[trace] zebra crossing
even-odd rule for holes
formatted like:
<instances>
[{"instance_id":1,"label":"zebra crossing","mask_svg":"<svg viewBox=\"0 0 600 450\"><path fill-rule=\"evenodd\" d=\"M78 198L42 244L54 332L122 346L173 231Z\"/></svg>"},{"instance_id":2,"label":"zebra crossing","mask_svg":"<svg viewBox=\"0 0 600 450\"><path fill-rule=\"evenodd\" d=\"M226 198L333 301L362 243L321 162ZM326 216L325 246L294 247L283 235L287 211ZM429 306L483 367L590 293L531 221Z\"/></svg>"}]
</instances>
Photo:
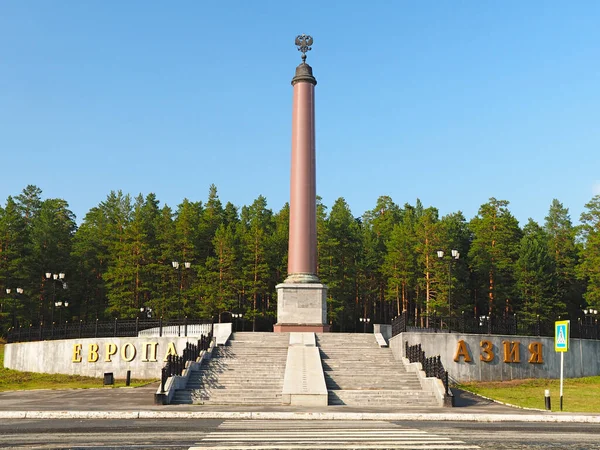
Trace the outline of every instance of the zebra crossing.
<instances>
[{"instance_id":1,"label":"zebra crossing","mask_svg":"<svg viewBox=\"0 0 600 450\"><path fill-rule=\"evenodd\" d=\"M414 428L405 427L388 422L366 421L330 421L252 420L226 420L214 431L209 433L190 450L232 450L247 449L258 450L281 449L413 449L433 450L476 449L481 447Z\"/></svg>"}]
</instances>

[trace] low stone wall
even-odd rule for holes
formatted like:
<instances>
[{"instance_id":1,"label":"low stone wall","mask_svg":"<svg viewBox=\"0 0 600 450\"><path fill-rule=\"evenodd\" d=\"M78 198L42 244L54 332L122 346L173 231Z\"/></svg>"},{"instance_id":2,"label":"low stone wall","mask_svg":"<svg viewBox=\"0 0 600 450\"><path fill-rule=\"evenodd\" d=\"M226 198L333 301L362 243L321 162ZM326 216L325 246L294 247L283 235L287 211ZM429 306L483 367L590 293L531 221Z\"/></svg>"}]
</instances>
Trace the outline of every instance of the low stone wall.
<instances>
[{"instance_id":1,"label":"low stone wall","mask_svg":"<svg viewBox=\"0 0 600 450\"><path fill-rule=\"evenodd\" d=\"M442 363L448 372L451 380L460 382L473 381L497 381L532 378L560 378L560 354L554 351L554 339L547 337L496 335L485 335L450 333L405 332L391 338L389 344L397 360L404 356L405 341L410 345L420 344L428 357L440 355ZM600 375L600 341L576 339L570 339L569 350L564 357L564 377L571 378Z\"/></svg>"},{"instance_id":2,"label":"low stone wall","mask_svg":"<svg viewBox=\"0 0 600 450\"><path fill-rule=\"evenodd\" d=\"M181 355L187 342L197 344L198 337L158 337L94 338L14 343L5 345L4 366L14 370L44 373L57 373L101 377L106 373L112 372L115 378L124 378L130 369L132 378L147 379L159 379L168 354Z\"/></svg>"}]
</instances>

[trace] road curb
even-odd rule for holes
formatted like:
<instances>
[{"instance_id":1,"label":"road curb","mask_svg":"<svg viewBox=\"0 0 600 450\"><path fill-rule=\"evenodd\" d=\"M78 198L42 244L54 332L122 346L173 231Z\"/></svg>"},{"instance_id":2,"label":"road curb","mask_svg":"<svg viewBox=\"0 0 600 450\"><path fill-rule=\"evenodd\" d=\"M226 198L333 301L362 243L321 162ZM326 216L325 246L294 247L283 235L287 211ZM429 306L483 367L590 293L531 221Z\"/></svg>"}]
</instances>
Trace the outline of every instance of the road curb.
<instances>
[{"instance_id":1,"label":"road curb","mask_svg":"<svg viewBox=\"0 0 600 450\"><path fill-rule=\"evenodd\" d=\"M388 421L437 421L460 422L514 422L577 423L600 424L600 416L594 415L533 414L469 414L429 413L345 413L315 412L228 412L206 411L0 411L0 419L110 419L114 420L143 419L215 419L276 420L315 420L334 421L338 420L353 421L367 420Z\"/></svg>"}]
</instances>

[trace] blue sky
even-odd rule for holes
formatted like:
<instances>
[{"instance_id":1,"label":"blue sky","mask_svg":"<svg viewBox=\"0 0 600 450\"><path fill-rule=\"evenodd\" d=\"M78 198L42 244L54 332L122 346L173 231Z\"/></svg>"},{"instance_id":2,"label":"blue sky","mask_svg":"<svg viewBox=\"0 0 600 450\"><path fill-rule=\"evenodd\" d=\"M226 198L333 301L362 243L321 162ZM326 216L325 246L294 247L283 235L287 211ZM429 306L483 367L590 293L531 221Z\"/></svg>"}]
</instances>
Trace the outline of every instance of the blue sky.
<instances>
[{"instance_id":1,"label":"blue sky","mask_svg":"<svg viewBox=\"0 0 600 450\"><path fill-rule=\"evenodd\" d=\"M292 89L290 82L301 56L293 44L296 34L312 34L315 42L307 60L316 75L317 163L317 191L329 207L342 195L356 217L373 208L379 195L389 195L400 206L419 197L426 206L436 206L442 215L461 210L469 220L489 197L510 200L510 209L523 226L529 217L542 222L554 197L563 202L576 223L585 205L600 189L600 2L425 2L380 1L366 2L197 1L164 2L150 1L54 2L5 0L0 3L0 201L17 194L29 183L41 187L44 196L66 199L79 220L114 189L133 194L154 192L162 203L175 207L184 198L205 201L210 183L216 184L222 201L247 206L261 193L275 212L288 200Z\"/></svg>"}]
</instances>

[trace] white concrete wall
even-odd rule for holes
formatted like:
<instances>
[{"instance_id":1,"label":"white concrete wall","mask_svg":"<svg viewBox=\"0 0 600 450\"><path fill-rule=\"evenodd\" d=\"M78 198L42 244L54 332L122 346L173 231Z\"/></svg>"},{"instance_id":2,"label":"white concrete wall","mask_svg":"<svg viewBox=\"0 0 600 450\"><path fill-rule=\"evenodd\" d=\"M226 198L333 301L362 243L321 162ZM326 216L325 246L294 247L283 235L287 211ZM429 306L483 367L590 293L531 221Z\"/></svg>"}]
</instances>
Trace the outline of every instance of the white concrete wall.
<instances>
[{"instance_id":1,"label":"white concrete wall","mask_svg":"<svg viewBox=\"0 0 600 450\"><path fill-rule=\"evenodd\" d=\"M125 338L94 338L14 343L5 345L4 366L14 370L44 373L56 373L80 375L95 377L102 377L104 373L112 372L116 378L125 378L127 371L131 370L131 377L142 379L153 379L160 378L162 368L169 348L176 350L177 355L181 356L187 342L197 344L199 338L159 337L129 337ZM89 361L90 351L90 345L98 345L98 358L96 362ZM82 362L74 362L73 359L79 359L76 354L76 345L81 345L79 355ZM115 354L107 356L107 352L115 350ZM152 349L156 349L156 356L152 355Z\"/></svg>"},{"instance_id":2,"label":"white concrete wall","mask_svg":"<svg viewBox=\"0 0 600 450\"><path fill-rule=\"evenodd\" d=\"M389 342L396 360L404 356L404 342L407 341L409 345L421 344L427 357L441 355L441 360L451 379L457 381L498 381L531 378L560 378L560 355L554 351L554 339L549 337L516 336L502 335L486 335L451 333L407 332L393 337ZM569 378L600 375L600 341L575 339L570 339L570 347L564 358L564 376ZM519 343L520 362L504 362L504 341ZM542 344L543 364L529 363L530 358L529 343L538 342ZM490 341L494 358L489 362L485 362L480 359L481 351L481 344L483 340ZM460 340L464 341L471 357L471 362L466 362L462 357L457 363L454 360Z\"/></svg>"}]
</instances>

